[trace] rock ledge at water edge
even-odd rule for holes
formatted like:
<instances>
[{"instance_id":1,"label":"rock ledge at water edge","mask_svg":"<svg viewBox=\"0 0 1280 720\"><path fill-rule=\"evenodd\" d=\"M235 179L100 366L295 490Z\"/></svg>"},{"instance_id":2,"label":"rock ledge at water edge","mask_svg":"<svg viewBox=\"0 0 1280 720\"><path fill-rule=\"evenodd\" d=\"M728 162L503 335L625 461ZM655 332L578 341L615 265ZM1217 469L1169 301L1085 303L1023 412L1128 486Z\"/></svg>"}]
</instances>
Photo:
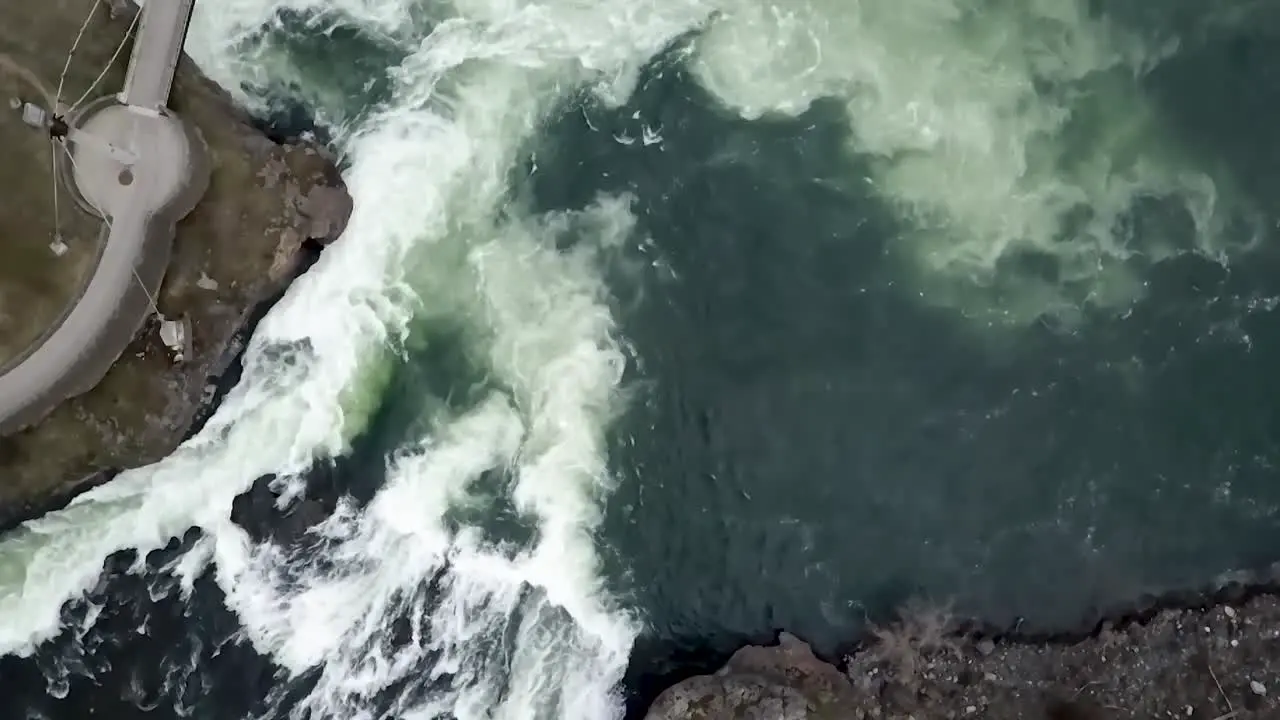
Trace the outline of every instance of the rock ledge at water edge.
<instances>
[{"instance_id":1,"label":"rock ledge at water edge","mask_svg":"<svg viewBox=\"0 0 1280 720\"><path fill-rule=\"evenodd\" d=\"M941 612L913 610L895 623L873 630L869 639L845 659L842 670L815 657L807 644L783 632L776 647L743 647L715 674L689 678L665 690L650 706L645 720L864 720L868 718L928 720L1118 720L1128 718L1185 718L1191 720L1227 720L1280 718L1280 601L1274 593L1247 597L1245 586L1234 587L1234 601L1216 597L1202 606L1156 610L1151 615L1121 623L1102 622L1094 634L1073 639L1027 639L991 637L956 632L950 618Z\"/></svg>"}]
</instances>

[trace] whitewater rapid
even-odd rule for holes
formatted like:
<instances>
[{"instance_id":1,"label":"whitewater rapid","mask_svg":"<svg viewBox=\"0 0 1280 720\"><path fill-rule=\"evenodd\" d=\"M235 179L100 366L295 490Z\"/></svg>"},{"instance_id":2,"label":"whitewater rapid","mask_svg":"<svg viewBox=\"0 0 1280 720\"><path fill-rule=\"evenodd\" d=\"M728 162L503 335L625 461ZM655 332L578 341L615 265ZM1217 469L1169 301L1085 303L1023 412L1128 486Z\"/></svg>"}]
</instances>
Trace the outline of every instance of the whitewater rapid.
<instances>
[{"instance_id":1,"label":"whitewater rapid","mask_svg":"<svg viewBox=\"0 0 1280 720\"><path fill-rule=\"evenodd\" d=\"M196 577L210 569L255 648L292 674L320 667L320 680L291 710L291 717L365 718L378 696L414 672L425 686L448 674L438 693L411 693L394 705L394 717L610 717L620 711L615 691L638 625L602 592L590 532L601 516L597 501L609 484L603 435L618 412L625 361L595 257L632 231L626 198L606 198L580 213L550 217L498 216L509 170L520 160L520 147L569 91L595 85L601 97L625 98L642 62L706 15L698 4L458 2L423 20L410 2L313 3L240 1L198 4L187 50L214 79L238 91L272 49L252 39L282 9L341 13L346 21L394 35L404 54L391 97L362 123L336 129L356 207L345 234L262 322L245 354L245 374L202 433L161 463L126 474L6 538L0 560L0 652L28 653L59 630L59 605L94 585L107 555L122 548L146 553L199 526L203 539L168 569L188 592ZM431 418L424 435L387 458L389 479L367 508L341 510L313 532L332 541L326 567L288 567L292 559L271 543L257 544L230 519L232 501L262 475L275 474L288 499L304 494L299 477L318 458L337 456L358 433L415 318L446 317L467 327L474 355L494 385L475 406ZM466 500L470 486L491 470L508 474L512 504L537 525L537 540L521 548L488 539L478 528L451 528L446 513ZM555 250L556 237L578 223L613 229L566 253ZM398 618L409 618L417 641L398 648L380 642ZM421 592L443 572L432 598ZM265 99L240 92L251 107Z\"/></svg>"},{"instance_id":2,"label":"whitewater rapid","mask_svg":"<svg viewBox=\"0 0 1280 720\"><path fill-rule=\"evenodd\" d=\"M801 112L817 97L835 95L849 103L853 139L878 161L869 180L923 228L906 239L916 265L930 271L929 299L969 310L974 302L955 279L981 287L1007 253L1025 247L1059 254L1083 286L1060 289L1022 280L1020 319L1077 306L1086 295L1100 304L1130 299L1139 281L1115 269L1138 250L1116 242L1110 225L1133 198L1152 192L1181 197L1203 228L1196 248L1214 252L1212 225L1219 198L1213 180L1185 171L1178 155L1163 150L1115 176L1085 162L1074 175L1043 159L1044 144L1064 128L1063 97L1037 95L1038 81L1068 82L1115 68L1137 73L1167 53L1087 19L1075 2L1009 4L987 35L966 32L964 3L935 0L892 4L807 1L784 11L754 0L462 0L430 6L418 0L220 0L198 3L187 49L204 71L253 109L266 109L277 92L291 93L332 127L356 205L348 229L263 321L246 351L244 376L202 432L161 463L130 472L4 538L0 553L0 653L27 654L60 630L59 606L96 584L107 555L126 548L144 555L197 526L204 536L167 569L187 593L198 576L211 570L253 646L294 677L317 670L319 679L292 707L292 718L606 718L621 713L616 689L642 621L603 588L593 536L610 486L605 434L624 406L627 345L616 329L601 259L636 235L629 198L607 195L580 212L534 217L507 197L509 176L548 115L582 94L607 105L627 100L641 67L675 38L713 18L693 69L705 87L743 117ZM326 542L327 563L305 563L270 542L257 542L231 520L232 501L261 476L274 475L284 503L306 495L303 473L318 459L340 456L362 430L385 389L387 369L413 347L416 328L436 321L463 327L468 355L489 379L482 396L462 410L441 406L422 421L422 434L386 458L388 480L366 507L346 504L311 533ZM318 34L329 24L358 25L397 59L386 96L353 112L339 92L300 72L264 27L279 26L282 9L311 16ZM453 521L452 511L486 502L476 483L495 472L510 479L507 499L535 528L531 543L511 543ZM1099 220L1071 244L1053 243L1071 204L1100 207ZM406 618L411 641L394 647L381 640ZM375 697L399 693L385 714L374 715ZM1028 28L1049 28L1019 44L1006 38ZM1124 139L1100 141L1091 150L1101 158ZM567 234L586 239L565 252L556 241ZM900 48L919 48L923 58L902 62ZM1044 56L1032 42L1063 44Z\"/></svg>"}]
</instances>

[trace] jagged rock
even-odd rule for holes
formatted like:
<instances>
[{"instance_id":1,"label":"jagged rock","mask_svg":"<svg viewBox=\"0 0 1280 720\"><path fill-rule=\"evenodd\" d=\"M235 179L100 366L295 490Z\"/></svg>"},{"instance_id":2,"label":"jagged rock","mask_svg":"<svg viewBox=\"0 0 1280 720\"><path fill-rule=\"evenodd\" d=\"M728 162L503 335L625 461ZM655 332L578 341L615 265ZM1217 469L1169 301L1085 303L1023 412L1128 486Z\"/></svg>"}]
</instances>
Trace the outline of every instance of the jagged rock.
<instances>
[{"instance_id":1,"label":"jagged rock","mask_svg":"<svg viewBox=\"0 0 1280 720\"><path fill-rule=\"evenodd\" d=\"M848 659L844 672L816 658L805 644L784 633L777 647L744 647L716 674L691 678L666 689L652 704L646 720L737 720L741 718L863 720L870 718L928 720L1125 720L1131 718L1183 718L1207 720L1280 718L1280 699L1269 690L1280 683L1280 597L1264 594L1236 607L1202 602L1214 593L1201 594L1199 607L1170 607L1180 593L1154 599L1156 612L1132 622L1103 623L1093 635L1052 639L1007 637L992 640L965 634L940 635L919 629L941 627L908 615L898 622L875 630L868 642Z\"/></svg>"},{"instance_id":2,"label":"jagged rock","mask_svg":"<svg viewBox=\"0 0 1280 720\"><path fill-rule=\"evenodd\" d=\"M648 712L647 720L835 720L848 717L848 711L854 706L855 696L849 679L837 669L814 656L809 645L787 633L782 633L776 647L750 646L740 649L720 671L713 675L691 678L670 688L658 698Z\"/></svg>"},{"instance_id":3,"label":"jagged rock","mask_svg":"<svg viewBox=\"0 0 1280 720\"><path fill-rule=\"evenodd\" d=\"M353 209L352 197L341 188L328 185L318 185L313 187L303 199L299 209L301 216L309 221L306 231L306 237L326 243L333 241L340 235Z\"/></svg>"}]
</instances>

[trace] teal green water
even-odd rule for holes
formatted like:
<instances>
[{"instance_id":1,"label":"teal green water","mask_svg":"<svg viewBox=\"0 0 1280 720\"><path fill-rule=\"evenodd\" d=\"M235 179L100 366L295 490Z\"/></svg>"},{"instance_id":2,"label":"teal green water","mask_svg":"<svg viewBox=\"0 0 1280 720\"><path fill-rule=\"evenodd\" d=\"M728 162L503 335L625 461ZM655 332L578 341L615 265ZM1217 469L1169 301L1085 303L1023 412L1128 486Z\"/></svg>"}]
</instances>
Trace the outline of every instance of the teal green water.
<instances>
[{"instance_id":1,"label":"teal green water","mask_svg":"<svg viewBox=\"0 0 1280 720\"><path fill-rule=\"evenodd\" d=\"M645 613L654 635L683 645L724 644L786 627L829 647L911 596L922 596L991 622L1047 630L1073 628L1144 593L1200 586L1222 571L1271 563L1277 541L1280 332L1280 264L1269 228L1247 258L1225 262L1190 254L1134 265L1146 295L1123 309L1094 310L1070 328L1047 316L1029 326L979 331L956 310L922 304L892 255L902 223L865 188L866 159L847 152L848 122L839 104L820 102L800 117L749 122L730 117L675 62L656 65L626 108L565 113L538 150L541 173L532 190L540 209L582 207L598 191L633 193L641 230L663 263L642 273L614 268L624 335L637 347L634 406L616 431L612 462L623 483L611 497L601 542L609 547L615 584ZM1143 81L1165 126L1194 141L1195 151L1247 187L1268 228L1273 227L1277 140L1263 109L1276 107L1275 52L1249 32L1191 47ZM1186 216L1154 199L1125 218L1134 234L1188 233ZM662 147L623 146L612 138L638 118L664 128ZM1247 222L1228 232L1256 232Z\"/></svg>"},{"instance_id":2,"label":"teal green water","mask_svg":"<svg viewBox=\"0 0 1280 720\"><path fill-rule=\"evenodd\" d=\"M1077 253L1071 237L1105 212L1083 198L1046 245L1029 244L970 274L947 277L922 272L955 237L929 234L876 184L902 178L862 141L852 105L820 94L802 114L742 118L699 82L695 34L649 65L634 95L619 109L580 97L557 113L512 179L511 199L530 214L587 208L602 193L628 195L638 223L627 248L604 262L621 332L635 352L628 369L629 409L613 430L610 463L618 482L598 537L613 589L644 616L651 638L683 645L725 645L787 627L825 646L852 637L865 621L918 594L994 623L1065 629L1145 593L1201 585L1222 571L1269 564L1280 536L1275 367L1280 356L1280 261L1274 235L1280 145L1269 115L1280 105L1280 56L1271 25L1185 3L1153 15L1142 4L1120 5L1110 19L1146 38L1178 38L1148 75L1106 71L1068 82L1051 73L1035 77L1037 97L1054 99L1072 112L1060 134L1032 142L1030 160L1087 185L1092 165L1155 166L1167 175L1128 195L1105 232L1121 249L1094 255ZM435 405L465 406L486 376L454 330L425 324L360 446L371 463L416 434ZM525 541L533 530L507 505L457 519L462 524L485 521L495 539ZM385 64L386 44L360 35L337 38L361 58ZM1187 200L1159 193L1193 176L1208 179L1213 192ZM965 197L965 186L907 189L923 198ZM386 89L375 81L357 92L376 103ZM646 128L661 128L661 143L634 142ZM942 204L953 222L972 207ZM1205 202L1213 207L1211 228L1198 225ZM988 184L979 166L964 183Z\"/></svg>"}]
</instances>

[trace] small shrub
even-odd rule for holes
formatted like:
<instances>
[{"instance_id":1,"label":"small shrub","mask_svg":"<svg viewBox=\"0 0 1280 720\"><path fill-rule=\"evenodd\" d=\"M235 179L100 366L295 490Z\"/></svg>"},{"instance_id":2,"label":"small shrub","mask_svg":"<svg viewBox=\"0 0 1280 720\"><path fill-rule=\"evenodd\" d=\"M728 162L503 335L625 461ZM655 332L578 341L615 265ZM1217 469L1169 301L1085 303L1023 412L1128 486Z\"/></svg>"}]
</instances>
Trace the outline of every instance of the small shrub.
<instances>
[{"instance_id":1,"label":"small shrub","mask_svg":"<svg viewBox=\"0 0 1280 720\"><path fill-rule=\"evenodd\" d=\"M929 657L942 652L959 653L958 647L951 637L951 632L954 628L953 619L948 607L940 607L916 600L908 602L900 611L898 619L888 625L871 627L872 644L867 651L877 662L885 667L891 679L905 686L914 686Z\"/></svg>"}]
</instances>

